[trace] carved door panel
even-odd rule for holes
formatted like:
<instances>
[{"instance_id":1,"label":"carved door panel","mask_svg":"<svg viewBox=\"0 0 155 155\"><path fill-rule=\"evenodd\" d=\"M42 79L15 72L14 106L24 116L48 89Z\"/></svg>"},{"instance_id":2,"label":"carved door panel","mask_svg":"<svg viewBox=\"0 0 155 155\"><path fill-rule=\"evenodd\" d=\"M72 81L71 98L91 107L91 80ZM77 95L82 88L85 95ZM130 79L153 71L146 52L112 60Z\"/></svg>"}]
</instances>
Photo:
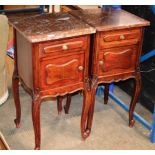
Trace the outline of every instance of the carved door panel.
<instances>
[{"instance_id":1,"label":"carved door panel","mask_svg":"<svg viewBox=\"0 0 155 155\"><path fill-rule=\"evenodd\" d=\"M84 55L82 52L81 54L75 55L65 56L57 58L51 58L47 60L43 60L41 63L40 77L41 81L41 88L46 88L51 86L52 88L65 86L75 84L83 81L84 69Z\"/></svg>"},{"instance_id":2,"label":"carved door panel","mask_svg":"<svg viewBox=\"0 0 155 155\"><path fill-rule=\"evenodd\" d=\"M99 76L108 76L117 75L125 73L129 73L130 72L135 71L136 65L136 61L138 50L137 52L137 47L136 45L134 46L130 46L115 48L108 49L103 51L104 52L100 52L99 57L98 66L99 72Z\"/></svg>"}]
</instances>

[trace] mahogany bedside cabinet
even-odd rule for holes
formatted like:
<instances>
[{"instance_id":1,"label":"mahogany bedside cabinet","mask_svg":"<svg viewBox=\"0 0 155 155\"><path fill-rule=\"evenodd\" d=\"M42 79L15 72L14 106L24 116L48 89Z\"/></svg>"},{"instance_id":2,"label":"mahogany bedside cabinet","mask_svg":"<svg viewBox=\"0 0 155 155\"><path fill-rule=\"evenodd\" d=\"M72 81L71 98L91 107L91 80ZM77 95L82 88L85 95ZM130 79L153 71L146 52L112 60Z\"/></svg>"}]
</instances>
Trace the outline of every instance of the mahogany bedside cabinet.
<instances>
[{"instance_id":1,"label":"mahogany bedside cabinet","mask_svg":"<svg viewBox=\"0 0 155 155\"><path fill-rule=\"evenodd\" d=\"M90 34L95 33L95 29L90 26L84 22L71 15L67 13L58 13L56 14L44 14L36 15L28 17L23 17L10 20L10 22L14 29L14 38L15 54L14 52L15 63L12 84L13 88L14 98L16 109L16 116L15 123L17 128L20 127L21 113L21 107L19 97L19 80L26 91L29 92L32 97L32 117L34 129L35 137L35 149L40 149L41 138L40 119L40 107L41 103L45 98L50 97L58 97L58 103L61 103L61 96L72 93L79 90L84 90L83 108L81 118L81 133L82 135L87 133L86 126L82 124L87 124L87 119L91 119L87 117L87 115L90 104L90 95L91 91L90 86L90 81L88 75L89 54L90 38ZM60 105L58 104L58 109L60 109Z\"/></svg>"},{"instance_id":2,"label":"mahogany bedside cabinet","mask_svg":"<svg viewBox=\"0 0 155 155\"><path fill-rule=\"evenodd\" d=\"M132 78L134 79L134 84L135 86L133 95L132 100L130 104L129 117L129 126L132 127L134 123L133 117L133 113L136 103L137 98L140 92L141 84L141 78L139 65L139 61L141 53L143 37L143 27L150 24L149 22L130 13L123 10L113 9L105 9L107 10L97 9L91 10L74 10L69 13L73 15L82 20L96 29L96 34L92 34L92 42L91 53L90 51L92 65L90 67L90 71L92 82L92 100L91 109L89 112L89 116L91 119L93 118L93 113L95 98L96 89L99 84L104 84L105 88L104 95L104 102L106 105L108 101L109 85L112 82L116 82L127 79ZM91 120L90 120L88 129L92 130L91 129L92 120ZM67 111L70 109L68 107Z\"/></svg>"}]
</instances>

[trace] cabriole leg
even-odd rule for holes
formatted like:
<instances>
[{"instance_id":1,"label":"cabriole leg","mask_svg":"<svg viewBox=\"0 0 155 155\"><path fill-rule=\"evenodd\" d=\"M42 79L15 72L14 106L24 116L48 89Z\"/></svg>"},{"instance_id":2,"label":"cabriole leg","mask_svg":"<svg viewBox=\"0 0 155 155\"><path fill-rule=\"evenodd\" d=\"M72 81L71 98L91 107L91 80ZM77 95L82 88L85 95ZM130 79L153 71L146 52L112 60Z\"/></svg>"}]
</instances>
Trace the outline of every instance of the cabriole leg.
<instances>
[{"instance_id":1,"label":"cabriole leg","mask_svg":"<svg viewBox=\"0 0 155 155\"><path fill-rule=\"evenodd\" d=\"M92 92L91 99L91 104L88 114L88 120L87 127L89 130L89 134L90 134L92 126L93 117L94 113L95 100L97 85L97 79L93 79L92 81L91 88L91 94Z\"/></svg>"},{"instance_id":2,"label":"cabriole leg","mask_svg":"<svg viewBox=\"0 0 155 155\"><path fill-rule=\"evenodd\" d=\"M57 99L57 106L58 114L61 114L62 110L62 103L63 97L62 96L58 96Z\"/></svg>"},{"instance_id":3,"label":"cabriole leg","mask_svg":"<svg viewBox=\"0 0 155 155\"><path fill-rule=\"evenodd\" d=\"M69 112L71 101L71 95L69 94L67 94L66 106L65 104L64 108L65 114L68 114Z\"/></svg>"},{"instance_id":4,"label":"cabriole leg","mask_svg":"<svg viewBox=\"0 0 155 155\"><path fill-rule=\"evenodd\" d=\"M105 84L104 87L105 85L104 94L104 104L107 104L108 102L109 90L109 84Z\"/></svg>"},{"instance_id":5,"label":"cabriole leg","mask_svg":"<svg viewBox=\"0 0 155 155\"><path fill-rule=\"evenodd\" d=\"M16 36L16 31L17 30L13 29L14 41L14 70L12 78L12 87L14 100L15 104L16 112L16 119L14 121L16 125L16 128L19 128L20 127L21 113L21 108L19 96L19 78L18 71L18 67L17 63L18 65L17 58L17 51Z\"/></svg>"},{"instance_id":6,"label":"cabriole leg","mask_svg":"<svg viewBox=\"0 0 155 155\"><path fill-rule=\"evenodd\" d=\"M84 140L90 135L92 124L94 110L95 98L96 91L97 85L97 80L92 80L92 83L90 83L90 81L86 83L85 89L84 90L83 107L81 118L81 135L83 140Z\"/></svg>"},{"instance_id":7,"label":"cabriole leg","mask_svg":"<svg viewBox=\"0 0 155 155\"><path fill-rule=\"evenodd\" d=\"M141 77L140 73L138 73L134 80L134 92L131 103L130 102L129 115L129 126L132 127L133 127L134 123L134 118L133 113L136 105L137 99L140 93L141 87Z\"/></svg>"},{"instance_id":8,"label":"cabriole leg","mask_svg":"<svg viewBox=\"0 0 155 155\"><path fill-rule=\"evenodd\" d=\"M20 127L21 113L21 108L19 96L19 78L15 69L13 74L12 81L12 87L14 100L15 104L16 112L16 119L14 121L16 125L16 128L19 128Z\"/></svg>"},{"instance_id":9,"label":"cabriole leg","mask_svg":"<svg viewBox=\"0 0 155 155\"><path fill-rule=\"evenodd\" d=\"M32 101L32 117L34 129L35 139L35 148L33 149L38 150L40 149L41 142L41 138L40 123L40 110L41 100L39 95L35 95Z\"/></svg>"}]
</instances>

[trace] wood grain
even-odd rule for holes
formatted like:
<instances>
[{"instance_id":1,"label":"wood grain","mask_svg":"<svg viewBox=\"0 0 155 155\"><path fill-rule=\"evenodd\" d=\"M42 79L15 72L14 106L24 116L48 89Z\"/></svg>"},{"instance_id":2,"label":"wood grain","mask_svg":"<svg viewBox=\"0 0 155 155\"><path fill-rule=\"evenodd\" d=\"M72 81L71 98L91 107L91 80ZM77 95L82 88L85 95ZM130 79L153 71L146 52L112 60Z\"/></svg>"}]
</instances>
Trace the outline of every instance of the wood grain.
<instances>
[{"instance_id":1,"label":"wood grain","mask_svg":"<svg viewBox=\"0 0 155 155\"><path fill-rule=\"evenodd\" d=\"M16 109L16 118L15 123L18 128L20 124L21 114L19 95L18 82L20 80L25 89L32 95L32 118L34 127L35 141L35 149L40 149L41 143L40 110L41 103L46 98L53 97L57 97L57 107L59 114L62 110L62 96L67 95L67 102L65 108L65 112L68 113L71 101L71 93L81 90L83 91L83 104L81 118L81 135L84 140L90 135L91 131L94 111L96 91L98 84L106 84L104 101L106 105L108 101L109 83L125 80L131 78L135 79L135 89L130 106L129 119L129 125L133 127L133 112L136 105L136 101L139 94L141 85L139 67L139 61L141 53L143 34L143 26L149 25L149 22L136 16L121 10L108 10L104 11L99 9L97 10L81 10L76 12L72 12L73 15L65 14L47 14L36 16L15 19L11 21L14 28L18 35L15 34L15 66L13 78L13 83L14 97ZM59 18L70 18L69 22L60 21ZM56 35L53 37L46 37L52 34ZM55 24L53 28L51 24Z\"/></svg>"}]
</instances>

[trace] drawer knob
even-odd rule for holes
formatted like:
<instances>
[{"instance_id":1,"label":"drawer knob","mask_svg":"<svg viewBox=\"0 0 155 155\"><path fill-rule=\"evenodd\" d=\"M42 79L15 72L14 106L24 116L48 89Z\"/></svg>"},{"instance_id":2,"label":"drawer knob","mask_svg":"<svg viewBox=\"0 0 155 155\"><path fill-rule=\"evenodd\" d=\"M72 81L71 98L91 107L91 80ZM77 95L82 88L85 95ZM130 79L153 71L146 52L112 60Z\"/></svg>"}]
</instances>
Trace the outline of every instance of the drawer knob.
<instances>
[{"instance_id":1,"label":"drawer knob","mask_svg":"<svg viewBox=\"0 0 155 155\"><path fill-rule=\"evenodd\" d=\"M124 35L120 35L120 39L123 40L125 39L125 36Z\"/></svg>"},{"instance_id":2,"label":"drawer knob","mask_svg":"<svg viewBox=\"0 0 155 155\"><path fill-rule=\"evenodd\" d=\"M102 61L103 60L99 61L99 65L103 65L105 63Z\"/></svg>"},{"instance_id":3,"label":"drawer knob","mask_svg":"<svg viewBox=\"0 0 155 155\"><path fill-rule=\"evenodd\" d=\"M78 67L79 71L83 71L84 67L83 69L83 66L80 66Z\"/></svg>"},{"instance_id":4,"label":"drawer knob","mask_svg":"<svg viewBox=\"0 0 155 155\"><path fill-rule=\"evenodd\" d=\"M63 45L62 48L64 50L68 50L68 46L67 45Z\"/></svg>"}]
</instances>

